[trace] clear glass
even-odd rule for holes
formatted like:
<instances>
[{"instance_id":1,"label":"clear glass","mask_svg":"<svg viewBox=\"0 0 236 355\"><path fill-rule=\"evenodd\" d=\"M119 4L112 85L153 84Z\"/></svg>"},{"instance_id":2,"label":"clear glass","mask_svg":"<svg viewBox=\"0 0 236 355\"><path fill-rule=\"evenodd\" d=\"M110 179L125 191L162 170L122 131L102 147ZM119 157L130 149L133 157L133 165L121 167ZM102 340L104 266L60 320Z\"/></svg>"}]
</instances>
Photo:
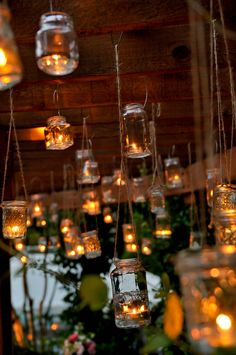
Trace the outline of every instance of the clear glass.
<instances>
[{"instance_id":1,"label":"clear glass","mask_svg":"<svg viewBox=\"0 0 236 355\"><path fill-rule=\"evenodd\" d=\"M134 242L130 243L125 243L125 251L131 253L137 253L138 249L138 245Z\"/></svg>"},{"instance_id":2,"label":"clear glass","mask_svg":"<svg viewBox=\"0 0 236 355\"><path fill-rule=\"evenodd\" d=\"M199 353L204 355L215 353L215 348L219 347L228 348L236 346L236 321L236 248L233 246L224 246L220 248L205 249L200 252L183 251L179 253L177 258L176 269L180 277L189 338L194 348Z\"/></svg>"},{"instance_id":3,"label":"clear glass","mask_svg":"<svg viewBox=\"0 0 236 355\"><path fill-rule=\"evenodd\" d=\"M220 169L216 168L212 169L207 169L206 172L206 193L208 206L211 207L213 206L213 197L216 186L220 184Z\"/></svg>"},{"instance_id":4,"label":"clear glass","mask_svg":"<svg viewBox=\"0 0 236 355\"><path fill-rule=\"evenodd\" d=\"M100 242L98 238L97 232L96 230L92 230L92 231L85 232L81 234L81 236L83 240L84 245L85 253L86 258L89 259L95 258L101 256L101 247Z\"/></svg>"},{"instance_id":5,"label":"clear glass","mask_svg":"<svg viewBox=\"0 0 236 355\"><path fill-rule=\"evenodd\" d=\"M123 239L125 243L131 243L135 242L135 234L133 230L133 228L131 224L124 224L122 225L123 235Z\"/></svg>"},{"instance_id":6,"label":"clear glass","mask_svg":"<svg viewBox=\"0 0 236 355\"><path fill-rule=\"evenodd\" d=\"M215 222L215 236L217 245L236 245L236 212L230 215L230 218L229 216L225 216L224 218L216 219Z\"/></svg>"},{"instance_id":7,"label":"clear glass","mask_svg":"<svg viewBox=\"0 0 236 355\"><path fill-rule=\"evenodd\" d=\"M149 131L148 120L147 115L144 109L143 105L137 103L133 103L125 106L123 110L124 133L125 135L125 147L124 147L127 157L132 158L143 158L151 155L150 147L151 145Z\"/></svg>"},{"instance_id":8,"label":"clear glass","mask_svg":"<svg viewBox=\"0 0 236 355\"><path fill-rule=\"evenodd\" d=\"M141 250L144 255L151 255L152 253L152 243L151 239L145 238L143 238L142 241Z\"/></svg>"},{"instance_id":9,"label":"clear glass","mask_svg":"<svg viewBox=\"0 0 236 355\"><path fill-rule=\"evenodd\" d=\"M69 218L64 218L61 220L60 227L61 233L64 234L68 233L70 229L73 225L73 221Z\"/></svg>"},{"instance_id":10,"label":"clear glass","mask_svg":"<svg viewBox=\"0 0 236 355\"><path fill-rule=\"evenodd\" d=\"M103 217L104 223L109 224L111 224L113 222L113 218L111 210L109 207L105 207L103 210Z\"/></svg>"},{"instance_id":11,"label":"clear glass","mask_svg":"<svg viewBox=\"0 0 236 355\"><path fill-rule=\"evenodd\" d=\"M71 127L69 123L67 123L65 117L61 116L52 116L54 117L50 117L47 121L47 125L49 125L44 129L45 141L46 149L49 150L64 150L73 145L73 136L71 131Z\"/></svg>"},{"instance_id":12,"label":"clear glass","mask_svg":"<svg viewBox=\"0 0 236 355\"><path fill-rule=\"evenodd\" d=\"M94 161L88 160L86 161L85 161L81 171L78 175L78 176L77 180L78 184L94 184L98 182L100 178L100 175L98 167L98 163Z\"/></svg>"},{"instance_id":13,"label":"clear glass","mask_svg":"<svg viewBox=\"0 0 236 355\"><path fill-rule=\"evenodd\" d=\"M17 240L14 240L14 247L16 251L20 252L25 251L26 247L25 249L25 244L23 240L19 239L15 239Z\"/></svg>"},{"instance_id":14,"label":"clear glass","mask_svg":"<svg viewBox=\"0 0 236 355\"><path fill-rule=\"evenodd\" d=\"M90 190L92 191L84 191L82 195L82 201L83 199L82 206L82 211L89 214L90 215L96 215L101 213L101 209L100 202L98 198L97 192L94 190Z\"/></svg>"},{"instance_id":15,"label":"clear glass","mask_svg":"<svg viewBox=\"0 0 236 355\"><path fill-rule=\"evenodd\" d=\"M202 247L203 237L203 233L200 231L196 230L192 230L190 233L189 242L189 248L192 250L200 250Z\"/></svg>"},{"instance_id":16,"label":"clear glass","mask_svg":"<svg viewBox=\"0 0 236 355\"><path fill-rule=\"evenodd\" d=\"M4 90L9 89L18 83L22 80L22 67L17 47L16 46L13 33L11 29L9 21L10 19L10 13L6 6L0 3L0 90Z\"/></svg>"},{"instance_id":17,"label":"clear glass","mask_svg":"<svg viewBox=\"0 0 236 355\"><path fill-rule=\"evenodd\" d=\"M168 213L166 211L166 215L161 217L157 216L156 215L156 220L155 237L158 239L167 239L171 237L172 233L171 227L170 224L170 218Z\"/></svg>"},{"instance_id":18,"label":"clear glass","mask_svg":"<svg viewBox=\"0 0 236 355\"><path fill-rule=\"evenodd\" d=\"M164 190L159 186L155 185L151 187L148 192L149 194L150 208L152 213L153 213L160 217L164 217L166 215L165 206L165 201Z\"/></svg>"},{"instance_id":19,"label":"clear glass","mask_svg":"<svg viewBox=\"0 0 236 355\"><path fill-rule=\"evenodd\" d=\"M225 219L225 217L230 217L234 218L234 217L236 213L236 185L224 184L220 185L218 185L215 189L215 191L213 201L213 211L214 219L218 220Z\"/></svg>"},{"instance_id":20,"label":"clear glass","mask_svg":"<svg viewBox=\"0 0 236 355\"><path fill-rule=\"evenodd\" d=\"M125 184L125 180L123 175L120 169L116 169L114 170L113 181L114 185L119 186L124 186Z\"/></svg>"},{"instance_id":21,"label":"clear glass","mask_svg":"<svg viewBox=\"0 0 236 355\"><path fill-rule=\"evenodd\" d=\"M35 195L31 195L30 209L30 213L32 218L36 218L42 216L44 212L45 208L43 201L43 200L40 194L33 194Z\"/></svg>"},{"instance_id":22,"label":"clear glass","mask_svg":"<svg viewBox=\"0 0 236 355\"><path fill-rule=\"evenodd\" d=\"M25 201L5 201L3 202L2 203L2 221L3 237L7 239L9 239L22 238L26 236L27 228L27 202Z\"/></svg>"},{"instance_id":23,"label":"clear glass","mask_svg":"<svg viewBox=\"0 0 236 355\"><path fill-rule=\"evenodd\" d=\"M146 273L141 263L136 259L125 259L121 260L115 260L115 264L116 268L110 273L112 287L113 299L115 314L115 323L118 328L136 328L150 324L150 317L148 297L146 278Z\"/></svg>"},{"instance_id":24,"label":"clear glass","mask_svg":"<svg viewBox=\"0 0 236 355\"><path fill-rule=\"evenodd\" d=\"M64 236L65 253L67 258L69 259L76 260L80 258L85 253L84 248L83 242L79 235L78 227L72 227Z\"/></svg>"},{"instance_id":25,"label":"clear glass","mask_svg":"<svg viewBox=\"0 0 236 355\"><path fill-rule=\"evenodd\" d=\"M42 216L36 218L36 225L37 227L41 227L45 228L47 225L47 221L44 215L40 215Z\"/></svg>"},{"instance_id":26,"label":"clear glass","mask_svg":"<svg viewBox=\"0 0 236 355\"><path fill-rule=\"evenodd\" d=\"M146 186L144 178L140 177L136 178L133 178L132 181L132 199L134 203L142 203L146 201Z\"/></svg>"},{"instance_id":27,"label":"clear glass","mask_svg":"<svg viewBox=\"0 0 236 355\"><path fill-rule=\"evenodd\" d=\"M42 15L40 21L40 28L36 35L36 52L37 64L40 70L50 75L54 75L58 76L70 74L72 72L77 68L79 61L79 56L77 38L71 17L67 14L62 12L50 12Z\"/></svg>"},{"instance_id":28,"label":"clear glass","mask_svg":"<svg viewBox=\"0 0 236 355\"><path fill-rule=\"evenodd\" d=\"M111 176L105 176L101 178L102 197L102 199L103 203L108 204L117 202L117 200L115 196L114 197L113 184L113 177Z\"/></svg>"},{"instance_id":29,"label":"clear glass","mask_svg":"<svg viewBox=\"0 0 236 355\"><path fill-rule=\"evenodd\" d=\"M172 157L174 158L169 158L164 160L165 170L165 174L166 186L171 189L178 188L182 188L183 186L182 174L182 170L180 164L179 158L177 157Z\"/></svg>"}]
</instances>

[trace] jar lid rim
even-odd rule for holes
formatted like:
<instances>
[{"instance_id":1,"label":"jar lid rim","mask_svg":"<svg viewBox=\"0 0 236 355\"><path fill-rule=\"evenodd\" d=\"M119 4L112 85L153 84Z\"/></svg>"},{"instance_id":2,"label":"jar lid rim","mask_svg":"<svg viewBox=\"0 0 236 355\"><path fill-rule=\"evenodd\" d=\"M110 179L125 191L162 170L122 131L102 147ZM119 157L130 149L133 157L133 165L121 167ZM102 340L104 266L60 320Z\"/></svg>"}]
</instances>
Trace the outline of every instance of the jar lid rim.
<instances>
[{"instance_id":1,"label":"jar lid rim","mask_svg":"<svg viewBox=\"0 0 236 355\"><path fill-rule=\"evenodd\" d=\"M125 105L123 109L127 109L133 107L135 107L136 106L141 108L144 109L144 105L140 103L129 103Z\"/></svg>"}]
</instances>

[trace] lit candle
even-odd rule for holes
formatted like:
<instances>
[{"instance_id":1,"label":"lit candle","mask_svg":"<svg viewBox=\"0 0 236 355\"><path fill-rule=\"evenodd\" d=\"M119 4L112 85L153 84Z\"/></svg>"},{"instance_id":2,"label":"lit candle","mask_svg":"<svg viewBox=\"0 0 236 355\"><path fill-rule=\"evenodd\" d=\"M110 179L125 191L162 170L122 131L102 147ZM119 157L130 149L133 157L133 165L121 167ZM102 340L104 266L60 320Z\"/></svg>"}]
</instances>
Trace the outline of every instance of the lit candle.
<instances>
[{"instance_id":1,"label":"lit candle","mask_svg":"<svg viewBox=\"0 0 236 355\"><path fill-rule=\"evenodd\" d=\"M22 251L24 248L24 244L20 241L15 241L15 249L18 251Z\"/></svg>"},{"instance_id":2,"label":"lit candle","mask_svg":"<svg viewBox=\"0 0 236 355\"><path fill-rule=\"evenodd\" d=\"M104 216L104 222L108 224L111 223L112 223L113 220L111 215L109 214L108 214Z\"/></svg>"},{"instance_id":3,"label":"lit candle","mask_svg":"<svg viewBox=\"0 0 236 355\"><path fill-rule=\"evenodd\" d=\"M84 253L84 247L82 245L78 245L77 247L77 251L78 255L83 255Z\"/></svg>"},{"instance_id":4,"label":"lit candle","mask_svg":"<svg viewBox=\"0 0 236 355\"><path fill-rule=\"evenodd\" d=\"M2 67L6 65L7 63L7 58L3 49L1 47L0 49L0 67Z\"/></svg>"},{"instance_id":5,"label":"lit candle","mask_svg":"<svg viewBox=\"0 0 236 355\"><path fill-rule=\"evenodd\" d=\"M38 248L40 252L45 252L46 248L47 247L43 244L39 244Z\"/></svg>"}]
</instances>

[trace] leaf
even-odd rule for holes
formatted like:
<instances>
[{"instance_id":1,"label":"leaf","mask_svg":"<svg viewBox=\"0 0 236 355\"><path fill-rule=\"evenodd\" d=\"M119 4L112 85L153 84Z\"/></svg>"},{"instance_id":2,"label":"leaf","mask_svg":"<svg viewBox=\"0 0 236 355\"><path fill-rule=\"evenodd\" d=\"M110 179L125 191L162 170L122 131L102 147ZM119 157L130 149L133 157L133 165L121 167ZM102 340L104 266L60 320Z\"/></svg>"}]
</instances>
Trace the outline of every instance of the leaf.
<instances>
[{"instance_id":1,"label":"leaf","mask_svg":"<svg viewBox=\"0 0 236 355\"><path fill-rule=\"evenodd\" d=\"M140 351L141 354L144 354L155 351L159 349L167 346L170 344L170 340L163 334L157 334L149 337L147 342L146 344Z\"/></svg>"},{"instance_id":2,"label":"leaf","mask_svg":"<svg viewBox=\"0 0 236 355\"><path fill-rule=\"evenodd\" d=\"M166 301L166 306L164 314L164 331L167 336L172 340L174 340L178 337L182 330L183 326L183 311L179 296L174 292L168 294Z\"/></svg>"},{"instance_id":3,"label":"leaf","mask_svg":"<svg viewBox=\"0 0 236 355\"><path fill-rule=\"evenodd\" d=\"M105 304L106 304L107 298L107 294L108 292L107 287L103 280L97 275L88 275L84 276L81 282L80 291L80 296L82 300L80 307L82 308L86 305L90 307L90 309L94 311L102 309Z\"/></svg>"}]
</instances>

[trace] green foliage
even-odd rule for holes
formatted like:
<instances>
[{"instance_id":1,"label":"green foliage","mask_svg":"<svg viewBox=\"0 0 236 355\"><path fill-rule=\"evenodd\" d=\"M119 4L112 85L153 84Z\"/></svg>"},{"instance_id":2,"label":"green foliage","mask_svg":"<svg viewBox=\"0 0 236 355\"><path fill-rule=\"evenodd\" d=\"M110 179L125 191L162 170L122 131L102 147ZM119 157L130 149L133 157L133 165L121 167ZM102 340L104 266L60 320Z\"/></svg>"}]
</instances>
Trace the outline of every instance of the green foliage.
<instances>
[{"instance_id":1,"label":"green foliage","mask_svg":"<svg viewBox=\"0 0 236 355\"><path fill-rule=\"evenodd\" d=\"M102 309L105 305L107 301L107 293L108 293L106 284L104 282L98 275L87 275L82 278L82 280L80 288L80 296L82 301L81 304L81 308L86 307L84 306L88 305L92 311L96 311Z\"/></svg>"}]
</instances>

